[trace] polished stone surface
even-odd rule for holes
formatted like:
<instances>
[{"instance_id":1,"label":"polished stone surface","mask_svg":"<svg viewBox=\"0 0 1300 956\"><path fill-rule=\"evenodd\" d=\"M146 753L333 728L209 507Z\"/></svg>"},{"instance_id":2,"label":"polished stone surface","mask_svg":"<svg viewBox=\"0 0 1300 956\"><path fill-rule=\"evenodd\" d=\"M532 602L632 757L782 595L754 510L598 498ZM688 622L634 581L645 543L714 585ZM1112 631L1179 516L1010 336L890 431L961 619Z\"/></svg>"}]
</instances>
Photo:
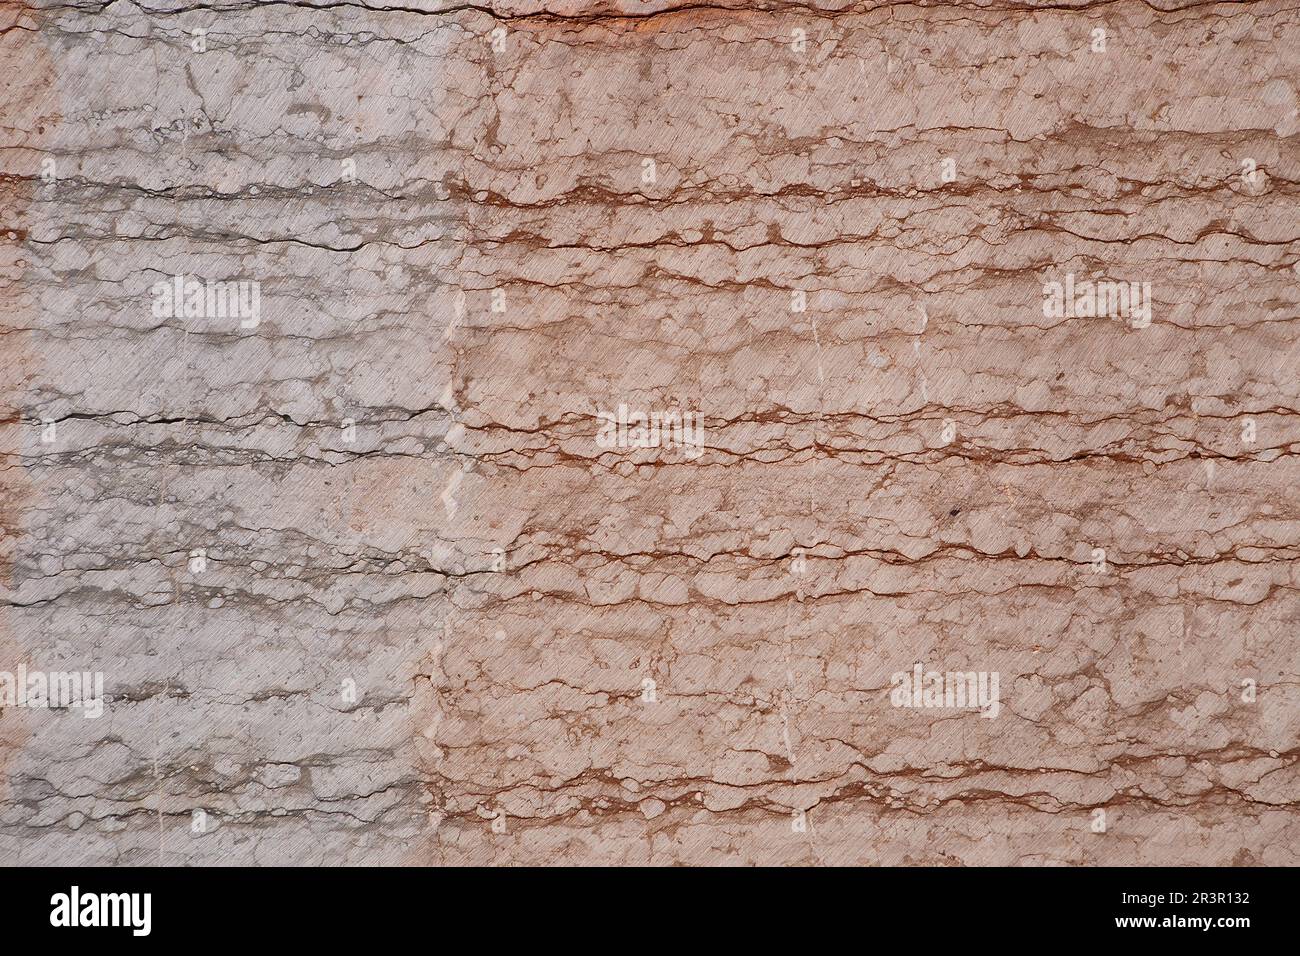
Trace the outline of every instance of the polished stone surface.
<instances>
[{"instance_id":1,"label":"polished stone surface","mask_svg":"<svg viewBox=\"0 0 1300 956\"><path fill-rule=\"evenodd\" d=\"M0 672L102 672L103 710L0 704L0 860L16 863L803 864L1299 864L1300 382L1300 10L1284 3L689 3L684 0L448 3L16 4L0 3L0 434Z\"/></svg>"}]
</instances>

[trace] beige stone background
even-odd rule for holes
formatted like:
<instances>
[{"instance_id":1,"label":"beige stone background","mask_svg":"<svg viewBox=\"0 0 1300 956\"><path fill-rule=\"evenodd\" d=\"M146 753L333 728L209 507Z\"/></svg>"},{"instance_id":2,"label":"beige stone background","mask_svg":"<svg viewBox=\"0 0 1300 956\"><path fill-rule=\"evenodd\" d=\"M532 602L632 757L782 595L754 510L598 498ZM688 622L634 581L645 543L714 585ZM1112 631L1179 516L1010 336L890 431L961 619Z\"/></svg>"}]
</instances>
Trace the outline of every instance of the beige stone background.
<instances>
[{"instance_id":1,"label":"beige stone background","mask_svg":"<svg viewBox=\"0 0 1300 956\"><path fill-rule=\"evenodd\" d=\"M106 715L11 707L0 710L0 862L19 864L1294 864L1298 863L1300 448L1300 10L1283 2L688 3L683 0L523 3L22 3L0 5L0 535L0 666L104 671ZM262 322L153 317L151 286L174 275L260 282ZM914 666L1000 674L1000 714L891 706L891 675ZM1066 275L1152 283L1152 319L1044 317L1043 286ZM601 448L597 415L618 406L702 415L703 450Z\"/></svg>"}]
</instances>

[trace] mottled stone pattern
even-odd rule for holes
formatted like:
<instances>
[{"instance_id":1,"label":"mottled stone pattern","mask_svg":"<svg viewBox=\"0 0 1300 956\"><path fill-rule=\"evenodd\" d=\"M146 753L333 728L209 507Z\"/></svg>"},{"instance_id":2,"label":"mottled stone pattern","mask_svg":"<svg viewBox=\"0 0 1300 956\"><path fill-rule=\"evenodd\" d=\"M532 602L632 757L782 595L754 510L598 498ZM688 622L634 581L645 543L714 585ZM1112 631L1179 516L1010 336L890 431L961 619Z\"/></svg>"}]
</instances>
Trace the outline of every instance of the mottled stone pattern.
<instances>
[{"instance_id":1,"label":"mottled stone pattern","mask_svg":"<svg viewBox=\"0 0 1300 956\"><path fill-rule=\"evenodd\" d=\"M103 716L14 693L0 703L0 862L22 864L1295 864L1300 862L1300 500L1300 10L1279 0L951 3L578 0L372 3L4 3L0 20L0 672L103 672ZM946 673L977 675L978 701L927 695ZM655 445L637 413L672 415Z\"/></svg>"}]
</instances>

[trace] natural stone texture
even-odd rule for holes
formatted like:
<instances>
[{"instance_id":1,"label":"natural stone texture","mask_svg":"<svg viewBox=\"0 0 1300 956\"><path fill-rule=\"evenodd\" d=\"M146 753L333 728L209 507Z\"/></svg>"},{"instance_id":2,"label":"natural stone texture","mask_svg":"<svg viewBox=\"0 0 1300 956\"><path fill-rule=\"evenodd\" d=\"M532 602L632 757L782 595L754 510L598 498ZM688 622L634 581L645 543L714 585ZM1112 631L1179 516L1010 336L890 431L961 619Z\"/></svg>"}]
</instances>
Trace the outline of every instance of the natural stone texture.
<instances>
[{"instance_id":1,"label":"natural stone texture","mask_svg":"<svg viewBox=\"0 0 1300 956\"><path fill-rule=\"evenodd\" d=\"M0 6L0 340L2 421L0 669L103 671L105 716L10 705L0 710L0 860L14 863L1297 864L1300 528L1297 308L1300 304L1300 11L1281 3L842 3L638 2L181 5L145 4ZM997 673L998 713L892 706L893 674L924 670ZM1151 317L1046 315L1044 286L1067 277L1150 283ZM156 315L156 285L177 277L258 282L257 318ZM700 415L703 442L683 448L604 447L601 416L620 407Z\"/></svg>"}]
</instances>

